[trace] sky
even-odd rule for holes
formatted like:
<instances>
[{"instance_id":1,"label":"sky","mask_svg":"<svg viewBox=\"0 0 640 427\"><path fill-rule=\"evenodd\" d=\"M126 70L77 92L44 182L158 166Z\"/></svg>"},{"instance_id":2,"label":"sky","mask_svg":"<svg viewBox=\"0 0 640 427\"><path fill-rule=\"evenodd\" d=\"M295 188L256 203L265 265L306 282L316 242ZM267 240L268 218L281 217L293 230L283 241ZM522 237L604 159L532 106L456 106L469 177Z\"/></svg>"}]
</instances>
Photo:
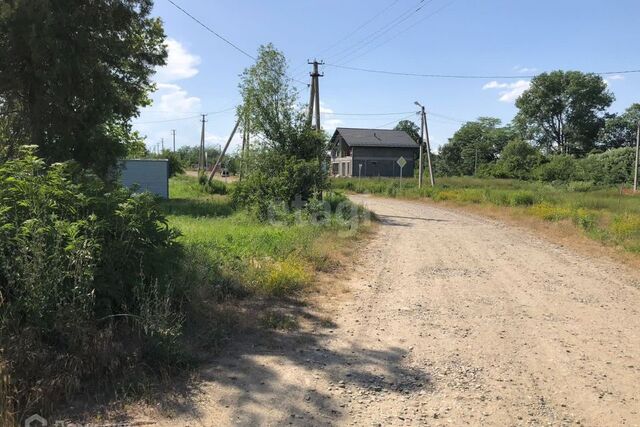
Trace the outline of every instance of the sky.
<instances>
[{"instance_id":1,"label":"sky","mask_svg":"<svg viewBox=\"0 0 640 427\"><path fill-rule=\"evenodd\" d=\"M302 82L310 81L308 59L325 61L320 80L321 126L331 134L336 127L392 128L401 118L419 121L414 100L426 106L431 143L435 150L449 139L463 122L482 116L498 117L507 124L516 113L515 100L529 85L531 75L558 69L597 72L640 70L640 60L638 56L640 0L346 0L172 0L193 16L244 51L255 57L260 44L273 43L287 58L291 77ZM153 104L142 110L140 117L133 120L134 127L147 137L147 146L151 149L163 139L165 148L172 148L172 130L176 130L176 147L199 144L202 113L207 113L206 145L224 145L235 123L235 107L240 101L238 86L240 73L254 61L215 36L166 0L155 0L154 14L162 19L167 37L168 61L154 76L158 91L152 94ZM640 73L617 73L604 76L616 100L609 111L621 112L634 102L640 102ZM462 79L391 75L340 68L336 66L414 74L474 75L488 78ZM301 103L308 102L309 92L307 85L294 83L300 94ZM236 135L229 150L238 150L240 138Z\"/></svg>"}]
</instances>

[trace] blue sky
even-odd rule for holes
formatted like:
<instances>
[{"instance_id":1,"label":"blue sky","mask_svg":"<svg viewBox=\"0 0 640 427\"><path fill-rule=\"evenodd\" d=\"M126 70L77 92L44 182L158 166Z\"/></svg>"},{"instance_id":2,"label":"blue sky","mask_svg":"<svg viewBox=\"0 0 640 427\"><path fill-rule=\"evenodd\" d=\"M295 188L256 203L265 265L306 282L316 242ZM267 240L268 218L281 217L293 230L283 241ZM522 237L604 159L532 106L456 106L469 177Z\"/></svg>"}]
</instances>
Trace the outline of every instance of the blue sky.
<instances>
[{"instance_id":1,"label":"blue sky","mask_svg":"<svg viewBox=\"0 0 640 427\"><path fill-rule=\"evenodd\" d=\"M416 99L427 106L432 146L437 147L447 141L463 121L491 115L509 123L516 111L513 100L528 86L528 75L556 69L572 69L595 72L640 69L638 54L640 2L636 0L422 0L326 0L322 1L300 0L173 0L216 31L254 56L260 44L272 42L288 59L292 76L303 81L309 81L307 59L316 58L330 64L407 73L504 76L517 76L511 79L443 79L375 74L324 66L320 86L323 128L331 132L336 126L357 127L392 127L396 121L407 117L418 120L418 116L411 116ZM133 123L146 137L150 148L164 138L166 148L171 144L171 130L176 129L176 146L198 145L200 132L199 113L209 113L207 125L207 145L223 144L235 122L233 107L239 102L238 75L253 61L201 27L166 0L156 0L154 13L162 18L168 38L169 63L154 76L159 89L152 97L154 101ZM619 112L640 99L640 74L607 75L608 86L617 98L610 110ZM306 86L298 85L302 103L309 98ZM402 113L376 116L351 114ZM236 137L232 149L239 145Z\"/></svg>"}]
</instances>

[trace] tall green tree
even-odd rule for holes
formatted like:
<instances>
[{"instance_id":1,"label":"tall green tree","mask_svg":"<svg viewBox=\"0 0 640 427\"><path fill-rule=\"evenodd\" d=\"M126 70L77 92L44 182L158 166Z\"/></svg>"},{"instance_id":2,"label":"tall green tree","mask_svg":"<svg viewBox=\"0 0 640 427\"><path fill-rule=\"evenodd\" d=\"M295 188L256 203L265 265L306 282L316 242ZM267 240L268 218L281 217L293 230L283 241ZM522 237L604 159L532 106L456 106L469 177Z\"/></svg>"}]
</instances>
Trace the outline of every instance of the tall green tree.
<instances>
[{"instance_id":1,"label":"tall green tree","mask_svg":"<svg viewBox=\"0 0 640 427\"><path fill-rule=\"evenodd\" d=\"M164 64L166 59L165 36L160 20L150 16L153 2L149 0L5 0L0 5L0 112L9 113L9 127L13 136L11 140L2 140L2 145L29 143L38 147L38 153L50 162L75 159L83 166L104 174L117 158L127 154L126 144L121 137L123 132L130 132L129 120L138 114L139 108L149 104L148 94L154 87L151 77L156 66Z\"/></svg>"},{"instance_id":2,"label":"tall green tree","mask_svg":"<svg viewBox=\"0 0 640 427\"><path fill-rule=\"evenodd\" d=\"M271 44L260 46L256 63L244 71L241 77L240 90L243 102L239 109L238 113L245 123L248 121L251 132L261 135L260 142L264 148L272 149L280 153L307 160L323 158L326 148L323 133L314 131L307 123L305 112L298 104L298 93L287 74L287 61L283 54Z\"/></svg>"},{"instance_id":3,"label":"tall green tree","mask_svg":"<svg viewBox=\"0 0 640 427\"><path fill-rule=\"evenodd\" d=\"M401 130L406 132L414 141L418 142L420 139L420 127L410 120L400 120L393 130Z\"/></svg>"},{"instance_id":4,"label":"tall green tree","mask_svg":"<svg viewBox=\"0 0 640 427\"><path fill-rule=\"evenodd\" d=\"M514 138L515 132L510 126L502 127L500 119L488 117L481 117L474 121L465 123L440 149L437 168L440 174L452 176L474 175L481 166L495 161L508 142Z\"/></svg>"},{"instance_id":5,"label":"tall green tree","mask_svg":"<svg viewBox=\"0 0 640 427\"><path fill-rule=\"evenodd\" d=\"M596 138L604 123L603 113L614 100L613 94L607 90L607 85L601 76L574 71L555 71L541 74L532 79L530 88L517 99L516 104L519 110L514 121L524 136L545 148L548 153L568 154L581 156L590 152L596 145Z\"/></svg>"},{"instance_id":6,"label":"tall green tree","mask_svg":"<svg viewBox=\"0 0 640 427\"><path fill-rule=\"evenodd\" d=\"M238 110L238 114L254 136L252 146L256 148L246 160L250 164L242 181L234 190L234 199L257 213L258 217L265 219L271 204L283 202L291 205L295 202L305 201L321 196L328 183L326 169L323 165L326 156L327 144L325 133L316 131L307 122L304 108L298 103L298 95L287 74L287 64L284 55L270 44L260 47L256 63L244 71L240 85L243 102Z\"/></svg>"},{"instance_id":7,"label":"tall green tree","mask_svg":"<svg viewBox=\"0 0 640 427\"><path fill-rule=\"evenodd\" d=\"M640 103L635 103L626 109L624 113L620 114L609 114L605 116L605 123L598 136L596 147L604 151L609 149L635 146L636 142L636 138L637 128L640 123Z\"/></svg>"}]
</instances>

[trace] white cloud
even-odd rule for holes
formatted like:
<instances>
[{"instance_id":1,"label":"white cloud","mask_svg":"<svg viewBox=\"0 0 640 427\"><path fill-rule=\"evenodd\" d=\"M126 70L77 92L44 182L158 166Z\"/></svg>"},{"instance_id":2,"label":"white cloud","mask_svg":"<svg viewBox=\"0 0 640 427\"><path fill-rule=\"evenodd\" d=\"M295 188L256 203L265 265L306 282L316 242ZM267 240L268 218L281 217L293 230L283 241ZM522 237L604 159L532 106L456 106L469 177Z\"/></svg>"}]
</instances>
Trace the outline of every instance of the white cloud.
<instances>
[{"instance_id":1,"label":"white cloud","mask_svg":"<svg viewBox=\"0 0 640 427\"><path fill-rule=\"evenodd\" d=\"M604 81L608 86L611 82L615 81L619 81L624 80L624 76L619 74L615 74L610 76L609 76L604 79Z\"/></svg>"},{"instance_id":2,"label":"white cloud","mask_svg":"<svg viewBox=\"0 0 640 427\"><path fill-rule=\"evenodd\" d=\"M201 100L197 97L188 95L187 91L177 84L159 83L157 92L154 94L156 110L161 112L170 113L177 116L201 110Z\"/></svg>"},{"instance_id":3,"label":"white cloud","mask_svg":"<svg viewBox=\"0 0 640 427\"><path fill-rule=\"evenodd\" d=\"M166 42L168 54L167 60L167 64L158 68L155 77L155 81L165 83L194 77L199 71L197 67L201 62L200 56L189 53L181 43L174 39L168 38Z\"/></svg>"},{"instance_id":4,"label":"white cloud","mask_svg":"<svg viewBox=\"0 0 640 427\"><path fill-rule=\"evenodd\" d=\"M333 109L329 107L321 101L320 105L321 121L322 127L326 130L331 133L337 127L343 124L343 120L335 117Z\"/></svg>"},{"instance_id":5,"label":"white cloud","mask_svg":"<svg viewBox=\"0 0 640 427\"><path fill-rule=\"evenodd\" d=\"M524 80L518 80L518 81L511 83L492 81L488 83L483 86L483 90L492 89L501 89L498 94L500 95L499 100L502 102L507 102L511 103L515 101L520 95L530 87L530 81Z\"/></svg>"},{"instance_id":6,"label":"white cloud","mask_svg":"<svg viewBox=\"0 0 640 427\"><path fill-rule=\"evenodd\" d=\"M537 68L531 67L527 67L519 66L520 65L513 67L514 71L524 74L527 73L534 73L538 71Z\"/></svg>"}]
</instances>

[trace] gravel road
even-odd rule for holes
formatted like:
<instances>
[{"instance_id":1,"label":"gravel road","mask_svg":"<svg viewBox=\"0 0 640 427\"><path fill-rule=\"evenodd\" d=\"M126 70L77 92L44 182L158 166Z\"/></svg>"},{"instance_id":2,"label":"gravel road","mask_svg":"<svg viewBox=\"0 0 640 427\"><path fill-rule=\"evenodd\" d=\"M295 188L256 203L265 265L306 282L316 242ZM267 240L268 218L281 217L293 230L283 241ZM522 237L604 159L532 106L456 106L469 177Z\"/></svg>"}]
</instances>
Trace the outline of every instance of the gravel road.
<instances>
[{"instance_id":1,"label":"gravel road","mask_svg":"<svg viewBox=\"0 0 640 427\"><path fill-rule=\"evenodd\" d=\"M206 369L193 398L174 407L171 418L156 421L161 425L217 426L222 425L456 425L537 425L640 426L640 283L636 274L610 261L589 258L543 240L526 231L472 215L435 207L425 203L356 196L352 198L376 213L382 222L373 238L357 253L344 287L350 292L328 301L324 307L309 307L302 310L309 324L297 332L275 333L267 337L249 337L233 345L215 365ZM321 317L328 312L331 322Z\"/></svg>"}]
</instances>

